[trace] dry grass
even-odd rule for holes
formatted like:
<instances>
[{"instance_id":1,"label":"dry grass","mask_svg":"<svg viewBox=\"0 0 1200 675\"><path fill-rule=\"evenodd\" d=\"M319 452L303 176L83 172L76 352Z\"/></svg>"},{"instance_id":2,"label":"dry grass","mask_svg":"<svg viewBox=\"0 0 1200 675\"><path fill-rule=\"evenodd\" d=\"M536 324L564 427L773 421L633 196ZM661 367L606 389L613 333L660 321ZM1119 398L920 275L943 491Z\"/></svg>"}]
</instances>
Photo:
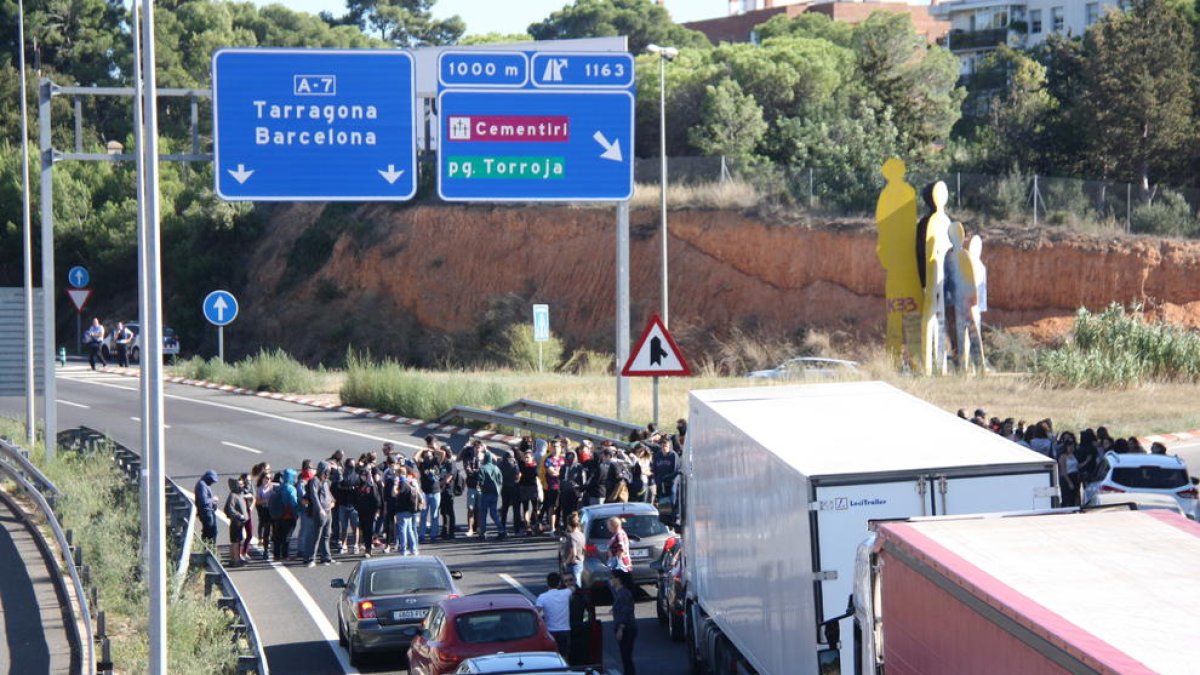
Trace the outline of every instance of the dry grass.
<instances>
[{"instance_id":1,"label":"dry grass","mask_svg":"<svg viewBox=\"0 0 1200 675\"><path fill-rule=\"evenodd\" d=\"M727 180L722 182L691 184L669 184L667 192L668 209L725 209L739 210L757 207L762 201L762 195L749 183L736 180ZM658 184L639 184L635 185L634 197L630 200L630 208L659 208L661 199L661 190Z\"/></svg>"}]
</instances>

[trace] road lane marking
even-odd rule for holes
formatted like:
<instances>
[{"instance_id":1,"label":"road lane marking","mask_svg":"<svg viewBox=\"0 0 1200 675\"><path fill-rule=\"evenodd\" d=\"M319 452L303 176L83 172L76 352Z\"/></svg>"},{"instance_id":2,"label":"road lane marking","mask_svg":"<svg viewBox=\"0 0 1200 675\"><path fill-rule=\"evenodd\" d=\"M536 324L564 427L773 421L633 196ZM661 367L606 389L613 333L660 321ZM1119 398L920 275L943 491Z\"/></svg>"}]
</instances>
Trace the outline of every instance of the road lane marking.
<instances>
[{"instance_id":1,"label":"road lane marking","mask_svg":"<svg viewBox=\"0 0 1200 675\"><path fill-rule=\"evenodd\" d=\"M505 573L499 573L498 577L504 581L532 602L536 602L536 597L532 592L510 575Z\"/></svg>"},{"instance_id":2,"label":"road lane marking","mask_svg":"<svg viewBox=\"0 0 1200 675\"><path fill-rule=\"evenodd\" d=\"M337 631L323 614L313 598L304 587L282 563L275 561L269 565L274 569L300 602L302 606L309 615L332 651L342 670L347 675L358 675L359 671L349 664L348 657L344 650L340 647ZM228 527L229 519L223 512L219 511L215 514L219 520ZM181 487L180 491L194 503L195 497L193 493Z\"/></svg>"},{"instance_id":3,"label":"road lane marking","mask_svg":"<svg viewBox=\"0 0 1200 675\"><path fill-rule=\"evenodd\" d=\"M133 417L129 418L131 419L139 424L142 424L142 418L138 417ZM162 427L164 429L170 429L170 425L168 424L163 424Z\"/></svg>"},{"instance_id":4,"label":"road lane marking","mask_svg":"<svg viewBox=\"0 0 1200 675\"><path fill-rule=\"evenodd\" d=\"M262 451L257 449L231 442L227 441L221 441L222 445L256 454L262 454Z\"/></svg>"},{"instance_id":5,"label":"road lane marking","mask_svg":"<svg viewBox=\"0 0 1200 675\"><path fill-rule=\"evenodd\" d=\"M387 442L413 449L419 450L424 449L423 445L416 445L393 439L360 432L337 428L309 421L293 419L279 415L211 401L207 401L169 394L164 394L164 398L177 400L249 414L331 432L345 434L379 442ZM138 391L134 388L89 380L78 380L93 385L133 391Z\"/></svg>"},{"instance_id":6,"label":"road lane marking","mask_svg":"<svg viewBox=\"0 0 1200 675\"><path fill-rule=\"evenodd\" d=\"M61 405L66 405L71 407L75 407L85 409L90 409L91 406L83 404L73 402L62 399L57 399L57 403Z\"/></svg>"}]
</instances>

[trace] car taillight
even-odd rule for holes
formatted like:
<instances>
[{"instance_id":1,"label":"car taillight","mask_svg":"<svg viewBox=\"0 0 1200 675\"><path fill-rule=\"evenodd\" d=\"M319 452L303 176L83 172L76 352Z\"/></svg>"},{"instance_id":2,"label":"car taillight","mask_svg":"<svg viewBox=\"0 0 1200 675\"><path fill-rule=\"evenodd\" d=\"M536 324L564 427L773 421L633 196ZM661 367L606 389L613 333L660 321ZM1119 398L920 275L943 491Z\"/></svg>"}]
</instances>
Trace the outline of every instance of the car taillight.
<instances>
[{"instance_id":1,"label":"car taillight","mask_svg":"<svg viewBox=\"0 0 1200 675\"><path fill-rule=\"evenodd\" d=\"M464 658L462 655L443 651L438 654L438 660L446 666L446 671L449 672L456 668Z\"/></svg>"},{"instance_id":2,"label":"car taillight","mask_svg":"<svg viewBox=\"0 0 1200 675\"><path fill-rule=\"evenodd\" d=\"M600 555L598 548L593 544L585 544L585 557L592 557L597 558L601 556Z\"/></svg>"},{"instance_id":3,"label":"car taillight","mask_svg":"<svg viewBox=\"0 0 1200 675\"><path fill-rule=\"evenodd\" d=\"M1191 499L1196 499L1200 498L1200 492L1197 488L1193 487L1179 492L1176 494L1180 497Z\"/></svg>"},{"instance_id":4,"label":"car taillight","mask_svg":"<svg viewBox=\"0 0 1200 675\"><path fill-rule=\"evenodd\" d=\"M670 537L664 542L663 550L668 552L674 549L678 541L677 537Z\"/></svg>"},{"instance_id":5,"label":"car taillight","mask_svg":"<svg viewBox=\"0 0 1200 675\"><path fill-rule=\"evenodd\" d=\"M461 595L459 594L453 593L455 594L450 594L446 597L449 599L456 599L461 597Z\"/></svg>"},{"instance_id":6,"label":"car taillight","mask_svg":"<svg viewBox=\"0 0 1200 675\"><path fill-rule=\"evenodd\" d=\"M1116 486L1108 485L1103 485L1100 489L1100 493L1124 493L1127 491L1122 488Z\"/></svg>"},{"instance_id":7,"label":"car taillight","mask_svg":"<svg viewBox=\"0 0 1200 675\"><path fill-rule=\"evenodd\" d=\"M377 618L374 603L370 601L360 601L357 605L357 617L360 619L373 619Z\"/></svg>"}]
</instances>

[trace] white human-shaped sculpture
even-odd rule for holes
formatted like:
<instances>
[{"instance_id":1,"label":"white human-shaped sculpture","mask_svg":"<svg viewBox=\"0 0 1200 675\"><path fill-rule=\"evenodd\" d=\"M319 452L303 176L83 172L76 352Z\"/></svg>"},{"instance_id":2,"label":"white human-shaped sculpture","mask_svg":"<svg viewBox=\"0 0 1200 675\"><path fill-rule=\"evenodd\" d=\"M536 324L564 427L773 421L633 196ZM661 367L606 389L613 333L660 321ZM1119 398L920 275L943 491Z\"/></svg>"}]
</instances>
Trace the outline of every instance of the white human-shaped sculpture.
<instances>
[{"instance_id":1,"label":"white human-shaped sculpture","mask_svg":"<svg viewBox=\"0 0 1200 675\"><path fill-rule=\"evenodd\" d=\"M975 301L970 307L971 324L969 328L976 344L981 372L987 372L987 363L983 349L982 326L982 313L987 312L987 271L981 257L982 253L982 238L978 235L973 235L967 247L967 253L971 271L971 275L975 290Z\"/></svg>"},{"instance_id":2,"label":"white human-shaped sculpture","mask_svg":"<svg viewBox=\"0 0 1200 675\"><path fill-rule=\"evenodd\" d=\"M939 374L945 374L947 370L945 341L944 337L945 319L944 285L945 281L945 258L951 247L949 233L951 222L944 210L949 191L943 182L939 181L931 187L929 205L932 210L925 220L924 239L925 243L924 258L926 273L924 295L922 335L923 345L923 362L926 375L932 375L935 368Z\"/></svg>"}]
</instances>

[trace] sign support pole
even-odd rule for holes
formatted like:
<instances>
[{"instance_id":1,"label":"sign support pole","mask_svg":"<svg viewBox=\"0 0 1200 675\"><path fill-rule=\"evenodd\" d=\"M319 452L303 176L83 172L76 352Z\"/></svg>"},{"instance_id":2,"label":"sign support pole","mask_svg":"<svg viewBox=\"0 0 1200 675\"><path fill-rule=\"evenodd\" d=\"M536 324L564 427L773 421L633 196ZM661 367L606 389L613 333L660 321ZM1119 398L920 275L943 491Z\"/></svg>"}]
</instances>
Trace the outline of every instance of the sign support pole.
<instances>
[{"instance_id":1,"label":"sign support pole","mask_svg":"<svg viewBox=\"0 0 1200 675\"><path fill-rule=\"evenodd\" d=\"M657 429L659 424L660 412L660 378L656 375L653 379L653 421Z\"/></svg>"},{"instance_id":2,"label":"sign support pole","mask_svg":"<svg viewBox=\"0 0 1200 675\"><path fill-rule=\"evenodd\" d=\"M616 252L616 332L615 347L617 368L615 368L617 394L616 415L618 419L627 420L630 414L630 380L621 374L621 367L629 361L630 341L629 252L630 248L629 201L622 201L617 204L616 229L617 233Z\"/></svg>"},{"instance_id":3,"label":"sign support pole","mask_svg":"<svg viewBox=\"0 0 1200 675\"><path fill-rule=\"evenodd\" d=\"M56 453L57 417L56 368L53 356L56 348L55 331L55 279L53 208L53 173L54 155L51 138L51 114L52 82L43 79L39 87L39 148L41 156L40 200L41 214L41 257L43 304L43 429L47 461L53 461Z\"/></svg>"},{"instance_id":4,"label":"sign support pole","mask_svg":"<svg viewBox=\"0 0 1200 675\"><path fill-rule=\"evenodd\" d=\"M162 376L163 358L163 342L161 320L161 279L160 212L158 170L158 133L153 0L145 0L142 16L142 76L144 84L143 118L144 128L145 207L144 238L140 243L145 247L145 267L141 272L146 281L145 323L142 327L142 369L147 395L149 416L142 422L148 427L149 445L143 449L143 459L148 469L147 484L148 523L151 555L148 562L149 620L148 624L149 654L147 669L150 675L165 675L167 671L167 609L166 600L165 493L164 402Z\"/></svg>"},{"instance_id":5,"label":"sign support pole","mask_svg":"<svg viewBox=\"0 0 1200 675\"><path fill-rule=\"evenodd\" d=\"M22 226L24 306L25 367L25 414L27 447L32 451L36 440L36 421L35 320L33 280L32 225L29 160L28 110L24 32L24 0L18 0L18 40L20 79L20 98L22 170Z\"/></svg>"},{"instance_id":6,"label":"sign support pole","mask_svg":"<svg viewBox=\"0 0 1200 675\"><path fill-rule=\"evenodd\" d=\"M82 319L82 310L81 308L77 310L77 319L76 323L77 333L77 353L81 355L83 354L82 349L82 331L81 327Z\"/></svg>"},{"instance_id":7,"label":"sign support pole","mask_svg":"<svg viewBox=\"0 0 1200 675\"><path fill-rule=\"evenodd\" d=\"M221 363L225 363L224 348L224 326L218 326L218 357Z\"/></svg>"}]
</instances>

